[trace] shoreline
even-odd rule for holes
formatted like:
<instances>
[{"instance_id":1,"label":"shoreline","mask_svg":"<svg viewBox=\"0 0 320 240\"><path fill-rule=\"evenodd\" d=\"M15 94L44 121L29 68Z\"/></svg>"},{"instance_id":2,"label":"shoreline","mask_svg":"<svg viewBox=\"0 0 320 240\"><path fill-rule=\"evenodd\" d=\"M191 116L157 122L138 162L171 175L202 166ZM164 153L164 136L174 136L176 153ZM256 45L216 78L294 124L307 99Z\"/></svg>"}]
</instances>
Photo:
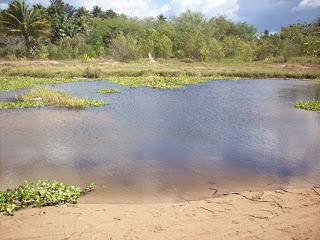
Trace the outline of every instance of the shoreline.
<instances>
[{"instance_id":1,"label":"shoreline","mask_svg":"<svg viewBox=\"0 0 320 240\"><path fill-rule=\"evenodd\" d=\"M62 205L57 207L29 208L18 211L13 217L1 215L0 220L1 227L0 234L0 239L167 239L271 239L317 239L320 234L319 224L320 220L320 189L318 185L313 188L303 188L285 189L272 191L246 192L239 194L231 194L198 201L190 201L182 203L121 204L90 204Z\"/></svg>"}]
</instances>

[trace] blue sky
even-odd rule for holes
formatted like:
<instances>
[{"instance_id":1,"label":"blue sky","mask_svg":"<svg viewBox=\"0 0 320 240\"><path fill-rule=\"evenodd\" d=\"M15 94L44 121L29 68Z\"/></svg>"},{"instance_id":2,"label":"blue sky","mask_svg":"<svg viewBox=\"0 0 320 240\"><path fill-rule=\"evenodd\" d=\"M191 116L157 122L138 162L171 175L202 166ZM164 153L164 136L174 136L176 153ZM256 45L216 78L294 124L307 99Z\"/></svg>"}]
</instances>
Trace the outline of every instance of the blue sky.
<instances>
[{"instance_id":1,"label":"blue sky","mask_svg":"<svg viewBox=\"0 0 320 240\"><path fill-rule=\"evenodd\" d=\"M110 8L119 13L123 13L129 16L136 16L140 18L159 15L161 13L168 17L179 14L187 10L202 12L206 18L221 15L225 15L226 17L235 21L246 21L247 23L256 25L260 31L267 29L272 32L279 31L281 26L285 26L292 23L303 22L311 22L320 16L320 0L107 0L92 0L88 1L72 0L66 0L64 1L76 7L83 6L90 10L95 5L101 6L103 10L110 9ZM26 2L33 4L38 3L48 6L50 0L26 0ZM10 0L0 0L0 8L6 8Z\"/></svg>"}]
</instances>

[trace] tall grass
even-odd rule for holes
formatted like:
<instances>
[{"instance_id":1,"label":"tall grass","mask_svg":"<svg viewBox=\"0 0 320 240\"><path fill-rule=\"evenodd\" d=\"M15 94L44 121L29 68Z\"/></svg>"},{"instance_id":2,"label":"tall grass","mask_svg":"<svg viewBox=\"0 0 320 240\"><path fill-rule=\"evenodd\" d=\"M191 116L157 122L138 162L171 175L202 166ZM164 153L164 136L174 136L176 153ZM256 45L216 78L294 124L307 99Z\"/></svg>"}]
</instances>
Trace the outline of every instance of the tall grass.
<instances>
[{"instance_id":1,"label":"tall grass","mask_svg":"<svg viewBox=\"0 0 320 240\"><path fill-rule=\"evenodd\" d=\"M8 102L0 103L0 109L13 108L21 108L30 107L45 106L49 105L57 107L79 108L83 108L89 106L98 106L106 104L107 102L94 100L87 98L82 99L77 97L71 97L69 93L62 91L52 90L47 87L37 87L26 93L21 94L20 97L18 97L16 102Z\"/></svg>"}]
</instances>

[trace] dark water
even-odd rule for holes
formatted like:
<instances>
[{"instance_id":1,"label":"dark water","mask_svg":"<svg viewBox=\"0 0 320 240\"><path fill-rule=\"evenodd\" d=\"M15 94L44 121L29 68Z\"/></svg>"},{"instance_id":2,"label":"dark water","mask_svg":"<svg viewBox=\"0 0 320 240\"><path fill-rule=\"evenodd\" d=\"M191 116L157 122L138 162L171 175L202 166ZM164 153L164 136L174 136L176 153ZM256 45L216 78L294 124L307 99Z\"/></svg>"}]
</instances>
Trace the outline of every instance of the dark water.
<instances>
[{"instance_id":1,"label":"dark water","mask_svg":"<svg viewBox=\"0 0 320 240\"><path fill-rule=\"evenodd\" d=\"M74 95L107 101L110 105L80 110L71 110L48 107L37 109L2 110L0 120L1 134L0 185L1 189L15 186L24 180L53 179L81 186L94 181L98 190L80 201L93 203L106 202L155 202L193 200L209 197L218 189L217 195L227 191L274 189L285 187L305 187L320 183L320 114L293 108L292 102L299 100L320 100L320 83L288 80L253 80L225 81L221 80L193 85L186 85L185 89L161 90L146 88L129 88L104 81L69 83L49 86L59 89L70 90ZM98 88L118 88L122 93L102 95L95 92ZM16 92L1 92L1 100L7 100L13 97Z\"/></svg>"}]
</instances>

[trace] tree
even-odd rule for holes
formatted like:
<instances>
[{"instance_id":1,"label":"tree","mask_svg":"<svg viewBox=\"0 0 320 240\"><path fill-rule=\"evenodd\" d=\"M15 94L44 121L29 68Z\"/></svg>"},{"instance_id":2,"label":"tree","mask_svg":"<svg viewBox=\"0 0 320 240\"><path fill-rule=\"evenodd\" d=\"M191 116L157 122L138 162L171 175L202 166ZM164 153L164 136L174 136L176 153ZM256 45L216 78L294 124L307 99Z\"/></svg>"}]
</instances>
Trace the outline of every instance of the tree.
<instances>
[{"instance_id":1,"label":"tree","mask_svg":"<svg viewBox=\"0 0 320 240\"><path fill-rule=\"evenodd\" d=\"M127 62L131 60L134 60L138 58L138 47L136 39L132 36L128 35L125 36L122 32L120 32L117 37L113 40L110 46L110 50L111 56L115 59L120 61Z\"/></svg>"},{"instance_id":2,"label":"tree","mask_svg":"<svg viewBox=\"0 0 320 240\"><path fill-rule=\"evenodd\" d=\"M76 14L74 15L77 17L89 17L90 15L89 11L84 7L79 7L77 10Z\"/></svg>"},{"instance_id":3,"label":"tree","mask_svg":"<svg viewBox=\"0 0 320 240\"><path fill-rule=\"evenodd\" d=\"M174 38L174 42L173 47L174 51L178 51L181 50L186 53L187 51L189 56L190 52L191 53L190 49L187 49L188 42L189 39L190 41L191 35L195 35L195 37L197 37L195 33L195 32L200 33L202 33L205 21L206 21L204 15L200 13L196 12L192 12L188 10L188 11L181 14L177 17L172 18L172 23L174 27L175 31ZM196 41L193 41L197 46ZM200 54L200 48L199 50L199 56Z\"/></svg>"},{"instance_id":4,"label":"tree","mask_svg":"<svg viewBox=\"0 0 320 240\"><path fill-rule=\"evenodd\" d=\"M162 14L159 14L157 17L158 20L161 21L166 21L167 18Z\"/></svg>"},{"instance_id":5,"label":"tree","mask_svg":"<svg viewBox=\"0 0 320 240\"><path fill-rule=\"evenodd\" d=\"M107 9L104 15L105 18L115 18L119 15L111 9L108 10Z\"/></svg>"},{"instance_id":6,"label":"tree","mask_svg":"<svg viewBox=\"0 0 320 240\"><path fill-rule=\"evenodd\" d=\"M101 9L101 7L100 7L96 5L95 5L91 11L91 15L94 17L98 17L103 13Z\"/></svg>"},{"instance_id":7,"label":"tree","mask_svg":"<svg viewBox=\"0 0 320 240\"><path fill-rule=\"evenodd\" d=\"M1 13L1 26L4 32L8 35L20 35L24 36L25 44L30 54L32 51L32 38L39 38L39 37L47 34L47 29L49 28L49 24L47 22L42 16L41 11L38 9L33 8L28 10L28 5L18 0L14 0L14 1L10 3L8 9Z\"/></svg>"},{"instance_id":8,"label":"tree","mask_svg":"<svg viewBox=\"0 0 320 240\"><path fill-rule=\"evenodd\" d=\"M76 11L75 7L67 3L66 3L62 0L50 0L50 5L48 8L48 13L50 14L54 14L68 18L70 18L75 15Z\"/></svg>"}]
</instances>

